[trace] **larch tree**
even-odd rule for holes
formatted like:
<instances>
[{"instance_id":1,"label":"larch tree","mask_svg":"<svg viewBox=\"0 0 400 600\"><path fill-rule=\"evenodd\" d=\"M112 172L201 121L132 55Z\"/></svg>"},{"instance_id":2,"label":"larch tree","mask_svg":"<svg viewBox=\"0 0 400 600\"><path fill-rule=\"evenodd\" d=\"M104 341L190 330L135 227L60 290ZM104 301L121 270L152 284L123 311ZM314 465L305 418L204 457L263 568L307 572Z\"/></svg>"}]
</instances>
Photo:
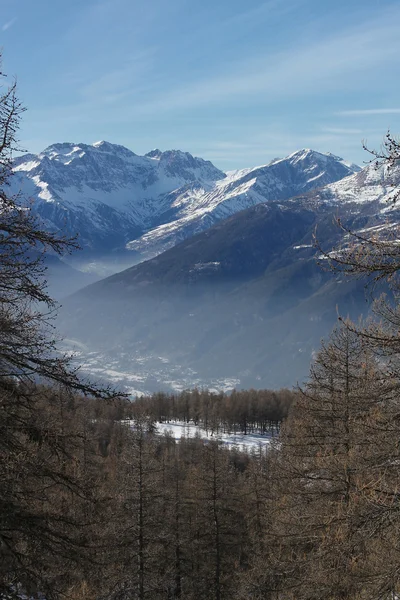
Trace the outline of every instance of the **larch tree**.
<instances>
[{"instance_id":1,"label":"larch tree","mask_svg":"<svg viewBox=\"0 0 400 600\"><path fill-rule=\"evenodd\" d=\"M372 563L365 525L369 509L364 493L370 479L371 462L379 449L380 437L371 437L369 425L377 403L381 401L386 382L368 348L356 334L343 325L333 332L328 342L323 345L312 367L308 383L302 390L282 433L276 475L277 499L272 522L280 550L277 568L284 576L287 595L291 597L317 600L321 596L337 600L362 596L367 586L370 574L365 567Z\"/></svg>"},{"instance_id":2,"label":"larch tree","mask_svg":"<svg viewBox=\"0 0 400 600\"><path fill-rule=\"evenodd\" d=\"M365 278L372 287L374 297L382 282L385 291L374 300L372 306L372 319L360 325L346 323L348 330L358 336L369 349L378 363L383 390L375 403L374 410L368 420L370 446L365 446L365 453L370 455L370 478L361 493L368 506L368 516L363 524L364 529L369 531L371 546L375 548L375 562L370 567L370 583L374 590L374 597L399 594L399 552L398 535L400 522L397 516L400 506L398 465L399 461L400 406L399 402L400 382L400 265L399 224L393 223L390 227L370 232L349 230L339 219L339 225L346 235L343 244L333 252L322 251L333 271L343 273L350 277ZM379 169L387 186L393 189L388 201L388 208L397 208L400 196L400 140L388 132L380 151L370 151L373 157L371 168Z\"/></svg>"}]
</instances>

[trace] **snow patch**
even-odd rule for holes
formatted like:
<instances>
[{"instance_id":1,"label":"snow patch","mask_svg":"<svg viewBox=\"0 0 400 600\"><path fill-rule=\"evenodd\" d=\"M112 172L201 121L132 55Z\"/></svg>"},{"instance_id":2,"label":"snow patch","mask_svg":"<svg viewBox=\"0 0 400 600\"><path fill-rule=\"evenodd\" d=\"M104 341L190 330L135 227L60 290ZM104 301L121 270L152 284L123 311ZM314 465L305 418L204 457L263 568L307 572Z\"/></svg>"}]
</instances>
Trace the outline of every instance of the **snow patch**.
<instances>
[{"instance_id":1,"label":"snow patch","mask_svg":"<svg viewBox=\"0 0 400 600\"><path fill-rule=\"evenodd\" d=\"M230 448L236 448L242 451L249 451L267 447L271 442L274 436L272 431L267 435L255 434L229 433L221 432L213 432L204 429L191 423L187 423L179 422L156 423L156 430L159 435L164 435L168 434L177 440L184 438L199 438L206 441L217 441L222 443Z\"/></svg>"},{"instance_id":2,"label":"snow patch","mask_svg":"<svg viewBox=\"0 0 400 600\"><path fill-rule=\"evenodd\" d=\"M16 171L22 171L27 172L31 171L36 168L40 165L40 161L27 161L29 162L21 163L22 164L16 166L13 170Z\"/></svg>"},{"instance_id":3,"label":"snow patch","mask_svg":"<svg viewBox=\"0 0 400 600\"><path fill-rule=\"evenodd\" d=\"M209 262L205 263L196 263L193 268L192 270L200 271L208 269L214 270L218 270L221 264L220 262Z\"/></svg>"}]
</instances>

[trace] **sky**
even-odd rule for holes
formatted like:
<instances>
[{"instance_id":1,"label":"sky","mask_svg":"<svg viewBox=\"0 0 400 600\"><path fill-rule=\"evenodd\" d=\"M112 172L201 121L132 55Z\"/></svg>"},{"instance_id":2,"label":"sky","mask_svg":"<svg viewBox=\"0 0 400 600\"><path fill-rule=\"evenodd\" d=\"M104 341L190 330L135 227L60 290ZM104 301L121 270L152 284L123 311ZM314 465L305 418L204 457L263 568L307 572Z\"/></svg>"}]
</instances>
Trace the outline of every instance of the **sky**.
<instances>
[{"instance_id":1,"label":"sky","mask_svg":"<svg viewBox=\"0 0 400 600\"><path fill-rule=\"evenodd\" d=\"M27 108L20 130L21 146L35 154L54 142L92 143L101 139L124 145L139 155L155 148L184 150L212 161L219 168L228 170L264 164L304 147L337 154L360 165L370 157L362 149L362 140L371 148L379 148L387 130L400 135L400 0L113 0L0 0L0 45L3 50L3 71L18 81L19 96Z\"/></svg>"}]
</instances>

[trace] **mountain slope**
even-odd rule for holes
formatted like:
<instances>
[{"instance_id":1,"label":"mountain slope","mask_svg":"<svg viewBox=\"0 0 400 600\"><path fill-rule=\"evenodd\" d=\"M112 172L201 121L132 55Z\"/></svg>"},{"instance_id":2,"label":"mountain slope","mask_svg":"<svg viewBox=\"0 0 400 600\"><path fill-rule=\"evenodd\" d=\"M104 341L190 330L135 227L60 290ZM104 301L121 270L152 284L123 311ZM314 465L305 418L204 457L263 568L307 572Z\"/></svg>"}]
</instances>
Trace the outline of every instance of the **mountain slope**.
<instances>
[{"instance_id":1,"label":"mountain slope","mask_svg":"<svg viewBox=\"0 0 400 600\"><path fill-rule=\"evenodd\" d=\"M174 220L170 219L149 231L138 239L128 244L129 248L138 252L147 257L153 256L173 246L183 240L208 228L220 220L224 219L248 207L267 201L284 200L330 183L338 181L360 170L356 165L349 165L340 158L330 154L322 154L309 149L303 149L283 159L276 159L267 165L250 169L228 172L226 178L215 182L211 189L205 189L200 186L177 190L171 194L171 206L177 209Z\"/></svg>"}]
</instances>

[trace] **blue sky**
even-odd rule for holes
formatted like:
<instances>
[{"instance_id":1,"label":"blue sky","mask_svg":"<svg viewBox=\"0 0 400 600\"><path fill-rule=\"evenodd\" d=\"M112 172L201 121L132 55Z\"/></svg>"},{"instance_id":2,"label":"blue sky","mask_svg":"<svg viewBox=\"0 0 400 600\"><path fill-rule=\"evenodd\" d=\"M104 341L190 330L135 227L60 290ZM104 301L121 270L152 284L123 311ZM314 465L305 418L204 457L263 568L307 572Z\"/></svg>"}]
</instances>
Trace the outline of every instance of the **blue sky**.
<instances>
[{"instance_id":1,"label":"blue sky","mask_svg":"<svg viewBox=\"0 0 400 600\"><path fill-rule=\"evenodd\" d=\"M363 138L373 147L379 147L387 128L400 135L400 0L386 0L92 0L0 0L0 44L3 48L3 68L10 76L17 75L20 96L27 107L20 134L22 145L31 152L38 152L54 142L69 141L90 143L102 139L122 144L140 155L156 147L163 149L178 148L206 158L225 170L262 164L303 147L332 152L360 164L369 157L360 149Z\"/></svg>"}]
</instances>

